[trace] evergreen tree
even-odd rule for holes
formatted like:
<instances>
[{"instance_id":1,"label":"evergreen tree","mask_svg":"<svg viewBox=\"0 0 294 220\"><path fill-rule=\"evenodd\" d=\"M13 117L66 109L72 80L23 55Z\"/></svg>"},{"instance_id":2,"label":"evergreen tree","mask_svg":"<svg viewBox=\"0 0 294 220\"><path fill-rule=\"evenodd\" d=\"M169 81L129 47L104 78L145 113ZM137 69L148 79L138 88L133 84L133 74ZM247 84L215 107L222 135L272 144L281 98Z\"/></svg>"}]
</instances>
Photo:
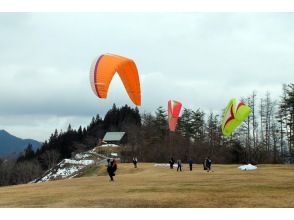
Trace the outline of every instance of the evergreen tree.
<instances>
[{"instance_id":1,"label":"evergreen tree","mask_svg":"<svg viewBox=\"0 0 294 220\"><path fill-rule=\"evenodd\" d=\"M163 141L167 134L168 127L167 120L167 116L166 112L161 105L160 107L158 107L155 113L154 129L157 131L157 135L160 141Z\"/></svg>"},{"instance_id":2,"label":"evergreen tree","mask_svg":"<svg viewBox=\"0 0 294 220\"><path fill-rule=\"evenodd\" d=\"M216 146L220 144L221 137L220 128L220 123L218 119L219 116L212 113L210 113L209 117L208 115L207 126L207 139L210 147L209 152L212 155L214 152Z\"/></svg>"},{"instance_id":3,"label":"evergreen tree","mask_svg":"<svg viewBox=\"0 0 294 220\"><path fill-rule=\"evenodd\" d=\"M192 135L194 134L193 127L193 111L189 109L184 108L182 115L179 117L177 127L178 132L187 140L190 142L191 140Z\"/></svg>"},{"instance_id":4,"label":"evergreen tree","mask_svg":"<svg viewBox=\"0 0 294 220\"><path fill-rule=\"evenodd\" d=\"M195 110L197 111L192 111L192 117L191 115L192 125L192 136L195 141L200 142L204 142L205 132L205 121L204 116L205 118L205 113L199 109Z\"/></svg>"},{"instance_id":5,"label":"evergreen tree","mask_svg":"<svg viewBox=\"0 0 294 220\"><path fill-rule=\"evenodd\" d=\"M79 126L78 131L77 130L79 140L82 140L83 136L83 131L81 126Z\"/></svg>"}]
</instances>

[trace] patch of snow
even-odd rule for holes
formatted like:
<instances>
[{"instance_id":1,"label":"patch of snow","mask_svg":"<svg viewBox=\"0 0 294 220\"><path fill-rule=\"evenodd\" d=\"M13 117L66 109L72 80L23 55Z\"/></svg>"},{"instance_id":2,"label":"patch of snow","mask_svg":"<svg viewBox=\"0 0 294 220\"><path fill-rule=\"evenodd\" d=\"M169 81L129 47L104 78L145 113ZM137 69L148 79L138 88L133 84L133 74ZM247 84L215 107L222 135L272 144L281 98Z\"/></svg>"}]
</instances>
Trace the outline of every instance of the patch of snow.
<instances>
[{"instance_id":1,"label":"patch of snow","mask_svg":"<svg viewBox=\"0 0 294 220\"><path fill-rule=\"evenodd\" d=\"M74 173L78 171L79 171L79 166L72 166L70 167L61 169L57 169L59 170L53 175L51 176L55 177L62 176L63 178L69 176Z\"/></svg>"},{"instance_id":2,"label":"patch of snow","mask_svg":"<svg viewBox=\"0 0 294 220\"><path fill-rule=\"evenodd\" d=\"M61 178L66 178L77 172L81 169L85 167L84 166L76 165L75 166L71 166L63 168L59 168L55 173L50 172L39 181L37 182L44 182L48 181L52 179Z\"/></svg>"},{"instance_id":3,"label":"patch of snow","mask_svg":"<svg viewBox=\"0 0 294 220\"><path fill-rule=\"evenodd\" d=\"M88 158L92 156L91 154L87 153L79 153L75 155L75 159L79 159L77 160Z\"/></svg>"},{"instance_id":4,"label":"patch of snow","mask_svg":"<svg viewBox=\"0 0 294 220\"><path fill-rule=\"evenodd\" d=\"M73 177L72 175L76 176L79 171L89 165L91 165L95 163L95 161L93 160L82 160L64 159L54 168L49 171L47 175L43 176L38 182L45 182L51 180L60 178L62 179L66 178Z\"/></svg>"},{"instance_id":5,"label":"patch of snow","mask_svg":"<svg viewBox=\"0 0 294 220\"><path fill-rule=\"evenodd\" d=\"M90 165L95 163L94 160L76 160L68 159L64 159L64 163L67 164L71 164L82 165L86 165L84 166Z\"/></svg>"},{"instance_id":6,"label":"patch of snow","mask_svg":"<svg viewBox=\"0 0 294 220\"><path fill-rule=\"evenodd\" d=\"M121 147L119 145L113 144L104 144L99 147Z\"/></svg>"},{"instance_id":7,"label":"patch of snow","mask_svg":"<svg viewBox=\"0 0 294 220\"><path fill-rule=\"evenodd\" d=\"M74 158L68 159L64 159L61 161L55 166L49 170L45 172L41 178L35 180L34 182L40 183L41 182L46 182L52 180L69 178L73 178L76 176L78 176L83 169L96 163L96 160L97 160L104 163L105 162L107 157L96 153L94 148L92 150L76 154ZM91 158L95 157L97 159L94 160L90 159L86 159L90 157Z\"/></svg>"},{"instance_id":8,"label":"patch of snow","mask_svg":"<svg viewBox=\"0 0 294 220\"><path fill-rule=\"evenodd\" d=\"M253 170L257 169L257 167L253 165L249 164L245 165L243 165L238 167L239 169L244 170Z\"/></svg>"}]
</instances>

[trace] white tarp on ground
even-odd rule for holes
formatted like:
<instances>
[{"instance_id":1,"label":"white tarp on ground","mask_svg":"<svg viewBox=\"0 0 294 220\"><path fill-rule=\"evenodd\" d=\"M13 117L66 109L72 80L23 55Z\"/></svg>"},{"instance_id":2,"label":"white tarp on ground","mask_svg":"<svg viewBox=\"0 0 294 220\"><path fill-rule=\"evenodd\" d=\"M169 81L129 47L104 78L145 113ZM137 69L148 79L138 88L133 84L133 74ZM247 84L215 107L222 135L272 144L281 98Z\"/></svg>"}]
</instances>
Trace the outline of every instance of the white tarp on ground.
<instances>
[{"instance_id":1,"label":"white tarp on ground","mask_svg":"<svg viewBox=\"0 0 294 220\"><path fill-rule=\"evenodd\" d=\"M154 164L155 167L170 167L170 164ZM177 167L177 166L176 162L173 166L173 167ZM183 165L182 166L183 168Z\"/></svg>"},{"instance_id":2,"label":"white tarp on ground","mask_svg":"<svg viewBox=\"0 0 294 220\"><path fill-rule=\"evenodd\" d=\"M238 167L239 169L244 170L253 170L257 169L257 167L253 165L249 164L245 165L243 165Z\"/></svg>"}]
</instances>

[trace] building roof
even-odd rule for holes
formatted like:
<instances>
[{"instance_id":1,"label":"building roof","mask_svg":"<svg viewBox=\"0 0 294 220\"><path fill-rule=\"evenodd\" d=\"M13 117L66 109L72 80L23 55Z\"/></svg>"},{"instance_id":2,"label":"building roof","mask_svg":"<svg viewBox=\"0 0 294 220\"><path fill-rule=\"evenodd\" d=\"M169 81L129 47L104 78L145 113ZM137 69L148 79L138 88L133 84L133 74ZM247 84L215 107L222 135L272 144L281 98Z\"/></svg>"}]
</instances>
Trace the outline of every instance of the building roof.
<instances>
[{"instance_id":1,"label":"building roof","mask_svg":"<svg viewBox=\"0 0 294 220\"><path fill-rule=\"evenodd\" d=\"M104 137L103 140L104 141L120 141L123 137L125 134L125 132L107 132Z\"/></svg>"}]
</instances>

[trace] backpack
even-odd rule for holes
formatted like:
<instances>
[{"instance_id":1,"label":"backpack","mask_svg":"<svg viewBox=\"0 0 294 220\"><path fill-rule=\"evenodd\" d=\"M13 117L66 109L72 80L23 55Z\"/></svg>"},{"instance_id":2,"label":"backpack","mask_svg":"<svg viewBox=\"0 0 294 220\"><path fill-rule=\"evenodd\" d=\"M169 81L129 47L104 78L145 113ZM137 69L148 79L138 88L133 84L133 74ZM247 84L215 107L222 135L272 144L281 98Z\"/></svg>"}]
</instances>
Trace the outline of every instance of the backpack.
<instances>
[{"instance_id":1,"label":"backpack","mask_svg":"<svg viewBox=\"0 0 294 220\"><path fill-rule=\"evenodd\" d=\"M114 173L117 169L117 164L114 164L113 169Z\"/></svg>"}]
</instances>

